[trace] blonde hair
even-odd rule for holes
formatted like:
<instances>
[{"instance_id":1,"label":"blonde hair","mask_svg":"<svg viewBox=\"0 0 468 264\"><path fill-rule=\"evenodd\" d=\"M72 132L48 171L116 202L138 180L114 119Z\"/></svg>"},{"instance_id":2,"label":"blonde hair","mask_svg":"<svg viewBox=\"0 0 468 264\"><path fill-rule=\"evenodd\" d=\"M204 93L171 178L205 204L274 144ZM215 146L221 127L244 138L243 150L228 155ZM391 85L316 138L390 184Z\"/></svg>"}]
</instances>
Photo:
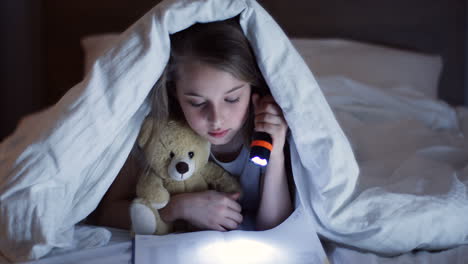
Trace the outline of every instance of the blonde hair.
<instances>
[{"instance_id":1,"label":"blonde hair","mask_svg":"<svg viewBox=\"0 0 468 264\"><path fill-rule=\"evenodd\" d=\"M195 61L207 64L218 69L228 72L238 79L248 82L252 88L252 93L256 93L264 95L270 92L258 67L252 50L247 39L242 31L237 18L222 21L207 23L198 23L184 30L171 35L171 52L169 61L162 75L156 84L153 90L152 115L156 120L165 121L169 119L186 120L175 95L175 81L179 78L177 68L183 63L189 61ZM244 133L247 140L249 139L253 130L253 111L249 111L249 116L244 126Z\"/></svg>"}]
</instances>

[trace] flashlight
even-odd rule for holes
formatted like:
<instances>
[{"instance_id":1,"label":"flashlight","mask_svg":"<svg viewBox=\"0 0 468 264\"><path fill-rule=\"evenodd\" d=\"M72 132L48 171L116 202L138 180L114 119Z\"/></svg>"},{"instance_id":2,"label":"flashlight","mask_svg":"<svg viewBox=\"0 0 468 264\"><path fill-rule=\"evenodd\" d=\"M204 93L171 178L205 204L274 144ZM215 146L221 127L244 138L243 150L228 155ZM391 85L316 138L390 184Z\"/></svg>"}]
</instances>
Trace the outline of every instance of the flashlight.
<instances>
[{"instance_id":1,"label":"flashlight","mask_svg":"<svg viewBox=\"0 0 468 264\"><path fill-rule=\"evenodd\" d=\"M271 137L268 133L264 132L254 132L252 141L250 147L251 145L250 155L249 157L252 162L260 166L265 166L269 163L268 162L272 148L273 150L272 139Z\"/></svg>"}]
</instances>

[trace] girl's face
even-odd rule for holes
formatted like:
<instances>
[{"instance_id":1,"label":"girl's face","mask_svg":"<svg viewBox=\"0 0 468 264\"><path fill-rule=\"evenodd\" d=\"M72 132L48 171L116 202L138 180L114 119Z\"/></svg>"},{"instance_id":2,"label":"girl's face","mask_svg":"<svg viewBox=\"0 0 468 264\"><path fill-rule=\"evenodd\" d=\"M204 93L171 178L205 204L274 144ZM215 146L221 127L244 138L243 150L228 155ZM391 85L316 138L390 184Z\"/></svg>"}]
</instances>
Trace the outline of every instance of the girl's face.
<instances>
[{"instance_id":1,"label":"girl's face","mask_svg":"<svg viewBox=\"0 0 468 264\"><path fill-rule=\"evenodd\" d=\"M229 143L240 130L247 119L251 92L251 87L249 83L238 79L226 71L219 70L209 65L197 62L190 62L182 64L177 70L179 78L176 82L176 96L186 119L188 123L195 132L209 141L212 145L223 145Z\"/></svg>"}]
</instances>

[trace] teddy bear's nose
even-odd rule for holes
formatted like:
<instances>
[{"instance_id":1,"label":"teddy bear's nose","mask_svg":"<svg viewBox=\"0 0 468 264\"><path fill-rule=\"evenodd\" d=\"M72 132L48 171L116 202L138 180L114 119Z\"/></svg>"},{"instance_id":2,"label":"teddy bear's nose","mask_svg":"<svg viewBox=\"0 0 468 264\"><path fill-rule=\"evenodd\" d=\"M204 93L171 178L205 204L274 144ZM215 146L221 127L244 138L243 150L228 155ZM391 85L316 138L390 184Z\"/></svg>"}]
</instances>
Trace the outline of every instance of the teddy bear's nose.
<instances>
[{"instance_id":1,"label":"teddy bear's nose","mask_svg":"<svg viewBox=\"0 0 468 264\"><path fill-rule=\"evenodd\" d=\"M179 173L182 174L186 173L189 169L188 164L184 162L180 162L176 164L176 168Z\"/></svg>"}]
</instances>

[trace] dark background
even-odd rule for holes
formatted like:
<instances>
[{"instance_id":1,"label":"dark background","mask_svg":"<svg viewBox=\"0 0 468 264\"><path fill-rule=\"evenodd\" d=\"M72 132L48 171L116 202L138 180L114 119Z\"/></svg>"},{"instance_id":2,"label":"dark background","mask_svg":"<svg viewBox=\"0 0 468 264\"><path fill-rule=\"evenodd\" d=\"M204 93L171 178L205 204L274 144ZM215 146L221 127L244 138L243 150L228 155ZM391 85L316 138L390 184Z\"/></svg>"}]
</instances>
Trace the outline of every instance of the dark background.
<instances>
[{"instance_id":1,"label":"dark background","mask_svg":"<svg viewBox=\"0 0 468 264\"><path fill-rule=\"evenodd\" d=\"M2 40L0 46L1 63L0 88L0 142L13 131L21 117L44 108L54 103L70 88L81 80L83 73L83 56L80 44L81 37L91 34L123 31L156 4L158 0L81 0L76 1L60 0L1 0L0 5L0 23ZM467 15L468 9L467 0L284 0L264 0L259 1L276 19L288 35L296 37L342 37L388 45L442 55L444 64L443 74L440 82L439 97L453 105L466 104L468 96L468 77L466 63L468 59Z\"/></svg>"}]
</instances>

